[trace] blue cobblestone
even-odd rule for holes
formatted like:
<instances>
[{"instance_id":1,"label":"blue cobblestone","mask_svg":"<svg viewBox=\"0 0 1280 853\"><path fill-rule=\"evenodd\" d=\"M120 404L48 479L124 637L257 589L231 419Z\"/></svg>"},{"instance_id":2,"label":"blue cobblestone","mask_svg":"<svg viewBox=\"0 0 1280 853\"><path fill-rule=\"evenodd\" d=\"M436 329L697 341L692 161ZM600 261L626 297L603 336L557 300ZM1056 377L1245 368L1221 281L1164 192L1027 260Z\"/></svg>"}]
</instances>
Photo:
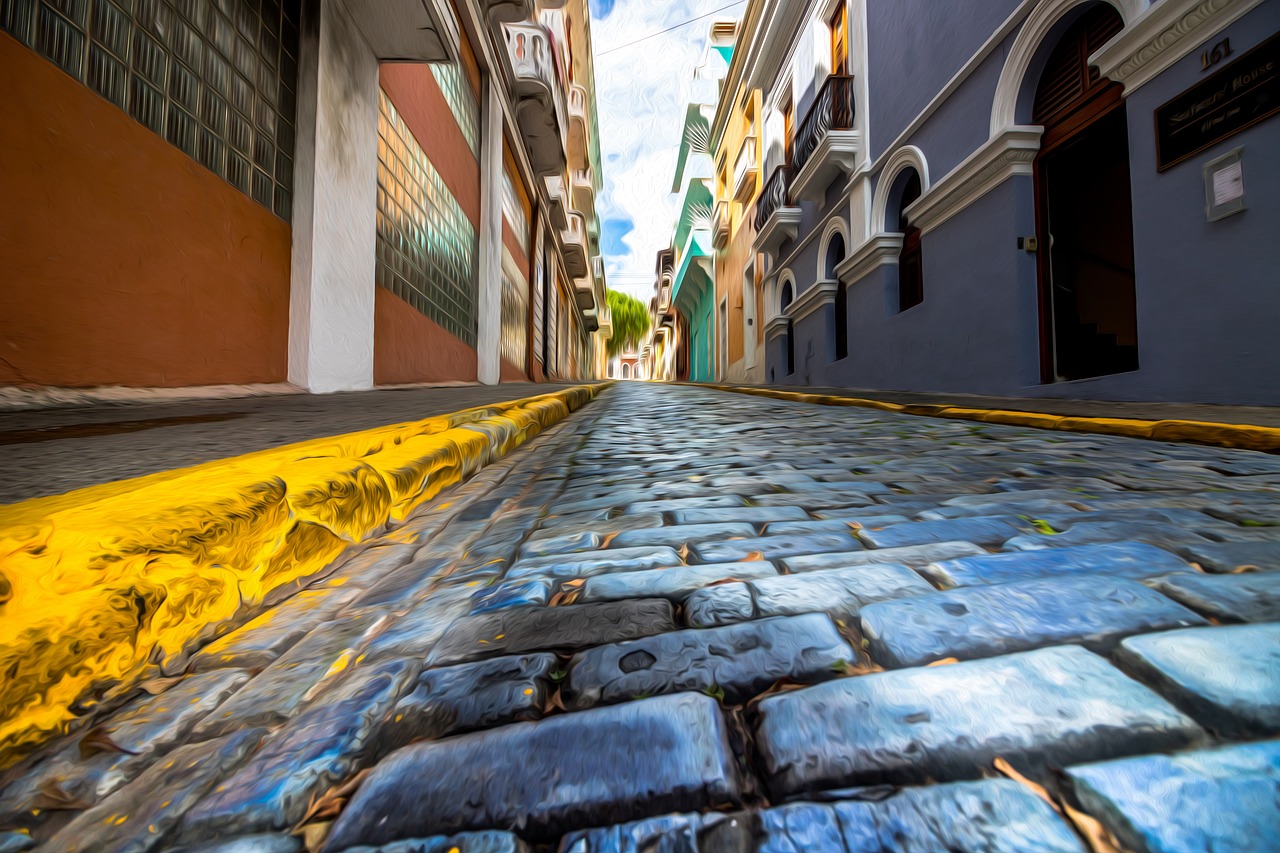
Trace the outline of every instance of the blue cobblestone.
<instances>
[{"instance_id":1,"label":"blue cobblestone","mask_svg":"<svg viewBox=\"0 0 1280 853\"><path fill-rule=\"evenodd\" d=\"M1280 624L1260 624L1189 629L1132 637L1122 642L1116 659L1124 668L1136 673L1190 712L1200 723L1226 737L1247 738L1280 733Z\"/></svg>"},{"instance_id":2,"label":"blue cobblestone","mask_svg":"<svg viewBox=\"0 0 1280 853\"><path fill-rule=\"evenodd\" d=\"M1139 579L1187 569L1185 561L1165 550L1143 543L1120 542L1116 543L966 557L930 563L920 568L920 572L942 588L994 584L1076 574L1104 574L1109 576Z\"/></svg>"},{"instance_id":3,"label":"blue cobblestone","mask_svg":"<svg viewBox=\"0 0 1280 853\"><path fill-rule=\"evenodd\" d=\"M1163 853L1167 851L1230 851L1234 853L1267 853L1280 849L1280 810L1275 806L1280 795L1280 740L1172 755L1153 755L1068 767L1067 776L1084 807L1116 833L1122 843L1140 853Z\"/></svg>"},{"instance_id":4,"label":"blue cobblestone","mask_svg":"<svg viewBox=\"0 0 1280 853\"><path fill-rule=\"evenodd\" d=\"M1119 640L1130 634L1208 624L1202 617L1135 581L1095 576L1070 576L988 586L979 586L870 604L861 610L861 625L875 661L887 666L914 666L949 657L964 659L997 655L1063 643L1081 643L1100 653L1110 650Z\"/></svg>"}]
</instances>

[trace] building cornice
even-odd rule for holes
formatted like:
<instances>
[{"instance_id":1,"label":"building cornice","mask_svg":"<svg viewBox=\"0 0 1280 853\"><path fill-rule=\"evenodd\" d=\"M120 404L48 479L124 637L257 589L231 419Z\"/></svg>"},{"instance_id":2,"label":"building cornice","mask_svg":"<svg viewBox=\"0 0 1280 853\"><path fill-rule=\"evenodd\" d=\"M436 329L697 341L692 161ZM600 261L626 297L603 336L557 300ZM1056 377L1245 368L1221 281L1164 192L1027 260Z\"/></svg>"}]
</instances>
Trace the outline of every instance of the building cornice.
<instances>
[{"instance_id":1,"label":"building cornice","mask_svg":"<svg viewBox=\"0 0 1280 853\"><path fill-rule=\"evenodd\" d=\"M779 315L768 321L765 326L765 334L766 340L771 340L786 333L791 318L787 315Z\"/></svg>"},{"instance_id":2,"label":"building cornice","mask_svg":"<svg viewBox=\"0 0 1280 853\"><path fill-rule=\"evenodd\" d=\"M996 135L935 184L905 211L910 223L925 232L937 227L1012 176L1032 174L1032 162L1039 149L1043 128L1038 126L1016 126L1008 128Z\"/></svg>"},{"instance_id":3,"label":"building cornice","mask_svg":"<svg viewBox=\"0 0 1280 853\"><path fill-rule=\"evenodd\" d=\"M839 280L846 284L852 284L860 280L875 269L887 264L897 264L902 245L903 237L902 233L880 233L874 235L857 250L844 261L837 265L835 270Z\"/></svg>"},{"instance_id":4,"label":"building cornice","mask_svg":"<svg viewBox=\"0 0 1280 853\"><path fill-rule=\"evenodd\" d=\"M1126 97L1167 69L1202 43L1261 4L1262 0L1164 0L1150 7L1130 25L1088 59L1091 64L1097 66L1102 76L1124 84Z\"/></svg>"},{"instance_id":5,"label":"building cornice","mask_svg":"<svg viewBox=\"0 0 1280 853\"><path fill-rule=\"evenodd\" d=\"M833 303L840 285L838 281L828 280L824 280L816 282L797 297L790 307L789 316L795 320L802 319L819 310L825 306Z\"/></svg>"}]
</instances>

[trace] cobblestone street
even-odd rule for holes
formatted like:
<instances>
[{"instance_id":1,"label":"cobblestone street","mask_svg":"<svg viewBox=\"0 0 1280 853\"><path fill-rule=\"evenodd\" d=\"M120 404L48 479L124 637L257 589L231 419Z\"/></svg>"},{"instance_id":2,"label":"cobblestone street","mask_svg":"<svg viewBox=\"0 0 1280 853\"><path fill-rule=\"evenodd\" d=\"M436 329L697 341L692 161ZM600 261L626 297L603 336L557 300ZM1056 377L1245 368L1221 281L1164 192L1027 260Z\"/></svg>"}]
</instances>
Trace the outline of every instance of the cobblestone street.
<instances>
[{"instance_id":1,"label":"cobblestone street","mask_svg":"<svg viewBox=\"0 0 1280 853\"><path fill-rule=\"evenodd\" d=\"M966 422L780 401L695 387L620 382L524 447L421 507L407 522L344 555L325 576L207 645L180 671L152 681L5 776L0 811L0 851L45 851L364 851L454 853L681 851L1101 851L1280 850L1280 689L1280 457L1255 452Z\"/></svg>"}]
</instances>

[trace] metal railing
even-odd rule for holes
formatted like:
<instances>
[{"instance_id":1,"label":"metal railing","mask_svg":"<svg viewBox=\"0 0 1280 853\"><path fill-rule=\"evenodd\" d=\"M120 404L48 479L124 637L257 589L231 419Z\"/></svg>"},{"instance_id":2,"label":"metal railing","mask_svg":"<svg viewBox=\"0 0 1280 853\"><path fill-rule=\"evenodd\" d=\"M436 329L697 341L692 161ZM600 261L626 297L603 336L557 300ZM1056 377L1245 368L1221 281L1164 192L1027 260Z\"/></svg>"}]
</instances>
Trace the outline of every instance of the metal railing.
<instances>
[{"instance_id":1,"label":"metal railing","mask_svg":"<svg viewBox=\"0 0 1280 853\"><path fill-rule=\"evenodd\" d=\"M783 165L776 168L766 183L757 201L754 224L757 231L762 230L765 224L774 212L788 203L789 174L790 170L788 166Z\"/></svg>"},{"instance_id":2,"label":"metal railing","mask_svg":"<svg viewBox=\"0 0 1280 853\"><path fill-rule=\"evenodd\" d=\"M852 129L855 114L853 76L833 75L828 77L818 93L808 113L800 126L795 138L792 157L792 167L797 174L802 170L822 140L830 131Z\"/></svg>"}]
</instances>

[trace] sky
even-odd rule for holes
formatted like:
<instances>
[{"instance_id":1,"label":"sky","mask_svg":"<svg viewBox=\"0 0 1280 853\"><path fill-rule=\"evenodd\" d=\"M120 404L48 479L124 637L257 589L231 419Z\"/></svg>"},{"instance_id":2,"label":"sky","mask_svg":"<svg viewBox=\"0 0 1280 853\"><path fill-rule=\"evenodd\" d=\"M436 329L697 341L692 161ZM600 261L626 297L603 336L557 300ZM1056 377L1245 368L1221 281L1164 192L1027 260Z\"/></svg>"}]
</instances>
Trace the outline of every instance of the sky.
<instances>
[{"instance_id":1,"label":"sky","mask_svg":"<svg viewBox=\"0 0 1280 853\"><path fill-rule=\"evenodd\" d=\"M682 122L690 91L688 82L702 58L710 25L715 19L741 17L745 0L719 12L640 42L636 40L729 5L733 0L590 0L603 185L597 205L602 225L602 243L608 287L635 295L647 303L652 294L656 252L668 245L677 212L678 199L671 191Z\"/></svg>"}]
</instances>

